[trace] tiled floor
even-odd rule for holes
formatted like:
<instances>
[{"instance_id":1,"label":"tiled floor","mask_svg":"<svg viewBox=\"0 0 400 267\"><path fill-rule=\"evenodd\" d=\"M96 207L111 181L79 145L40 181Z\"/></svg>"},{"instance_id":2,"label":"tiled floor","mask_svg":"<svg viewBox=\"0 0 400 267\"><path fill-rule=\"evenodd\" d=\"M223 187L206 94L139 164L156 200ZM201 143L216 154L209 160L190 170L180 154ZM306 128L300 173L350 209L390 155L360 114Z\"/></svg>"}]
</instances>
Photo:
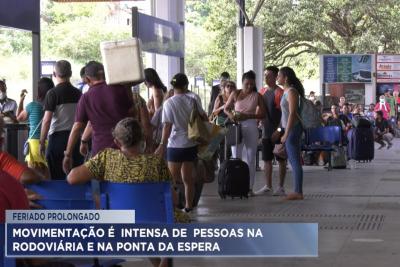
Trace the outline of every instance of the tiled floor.
<instances>
[{"instance_id":1,"label":"tiled floor","mask_svg":"<svg viewBox=\"0 0 400 267\"><path fill-rule=\"evenodd\" d=\"M221 200L217 195L217 186L215 182L205 186L202 198L199 206L192 216L197 222L319 222L319 258L259 258L255 259L245 258L176 258L173 265L179 267L214 266L240 267L245 266L267 266L282 267L301 266L308 267L317 266L370 267L400 266L400 140L395 140L395 146L388 150L376 150L375 159L370 163L363 163L357 164L355 169L334 170L329 172L321 167L304 167L304 183L305 201L287 202L278 197L266 196L258 196L247 200L231 199ZM151 266L146 259L130 259L124 266ZM255 190L263 185L262 181L263 173L258 171ZM286 190L290 191L292 184L291 174L289 170L287 177Z\"/></svg>"}]
</instances>

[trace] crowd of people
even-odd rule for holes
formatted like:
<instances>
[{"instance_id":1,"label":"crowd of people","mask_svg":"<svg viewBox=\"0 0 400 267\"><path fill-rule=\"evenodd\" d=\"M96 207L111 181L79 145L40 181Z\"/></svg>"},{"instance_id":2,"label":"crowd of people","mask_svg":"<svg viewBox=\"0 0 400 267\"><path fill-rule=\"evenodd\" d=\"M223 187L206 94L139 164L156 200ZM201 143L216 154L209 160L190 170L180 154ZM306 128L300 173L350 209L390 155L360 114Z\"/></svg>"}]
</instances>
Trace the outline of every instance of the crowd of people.
<instances>
[{"instance_id":1,"label":"crowd of people","mask_svg":"<svg viewBox=\"0 0 400 267\"><path fill-rule=\"evenodd\" d=\"M264 75L266 87L256 89L256 74L251 70L242 75L241 90L231 79L227 72L221 73L220 84L212 88L208 112L204 111L199 96L188 90L189 82L184 73L177 73L170 82L172 89L168 90L154 69L145 69L145 84L152 94L147 102L132 88L139 84L108 85L105 81L103 64L95 61L88 62L80 73L83 83L77 88L71 84L72 69L69 61L61 60L54 65L53 79L41 78L38 83L37 99L25 105L26 89L21 92L19 104L7 97L7 89L5 81L0 81L0 91L1 123L4 117L11 121L27 121L29 125L29 136L27 141L26 166L4 151L0 152L0 175L25 183L37 182L44 179L67 180L72 183L84 182L93 179L132 183L136 182L172 180L172 188L178 183L183 183L185 199L182 208L182 212L189 213L194 209L194 173L198 154L198 144L187 136L191 111L197 107L202 120L211 122L223 127L229 127L227 121L241 124L241 141L226 150L223 141L216 154L221 163L231 157L243 159L249 167L250 185L249 196L268 194L284 197L288 200L303 200L303 174L301 152L301 141L304 128L300 116L304 98L310 99L321 114L321 126L338 126L342 129L344 142L357 117L367 118L374 126L375 141L383 147L390 148L397 128L397 111L398 95L392 96L389 91L379 97L379 103L371 104L366 111L362 105L348 104L344 96L326 112L313 91L307 97L302 84L291 67L278 68L272 65L265 69ZM254 188L256 176L256 155L261 143L265 185L260 188ZM294 185L293 192L287 194L284 185L288 161L291 166ZM272 172L275 159L279 165L279 182L273 191ZM284 150L284 154L275 151ZM36 198L31 194L30 199Z\"/></svg>"},{"instance_id":2,"label":"crowd of people","mask_svg":"<svg viewBox=\"0 0 400 267\"><path fill-rule=\"evenodd\" d=\"M398 107L400 99L396 91L393 96L390 91L386 91L383 95L379 96L379 102L375 103L371 103L366 109L362 104L347 103L345 97L340 97L339 104L332 104L330 112L324 112L321 108L321 112L324 126L339 126L343 129L344 142L347 143L347 134L350 129L354 127L360 117L361 118L368 120L373 128L375 142L381 145L378 149L385 147L389 149L393 146L392 141L395 136L399 137L399 128Z\"/></svg>"}]
</instances>

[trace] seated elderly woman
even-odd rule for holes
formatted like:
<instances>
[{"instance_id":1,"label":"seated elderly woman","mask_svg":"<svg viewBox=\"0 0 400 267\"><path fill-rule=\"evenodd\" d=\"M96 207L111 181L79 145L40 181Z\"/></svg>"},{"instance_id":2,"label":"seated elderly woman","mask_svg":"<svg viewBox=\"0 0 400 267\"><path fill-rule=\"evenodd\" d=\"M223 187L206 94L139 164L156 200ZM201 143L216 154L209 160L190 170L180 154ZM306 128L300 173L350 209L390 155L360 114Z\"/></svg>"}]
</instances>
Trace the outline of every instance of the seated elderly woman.
<instances>
[{"instance_id":1,"label":"seated elderly woman","mask_svg":"<svg viewBox=\"0 0 400 267\"><path fill-rule=\"evenodd\" d=\"M113 131L114 141L120 149L106 149L99 153L84 164L71 170L67 177L68 182L71 184L84 183L96 178L101 181L105 181L125 183L156 182L167 181L172 181L172 177L164 160L160 157L154 155L142 154L143 150L143 133L139 122L132 118L125 118L118 123ZM188 218L186 214L175 212L176 220L180 222L187 222ZM166 266L166 259L150 259L154 266ZM173 189L174 203L176 203L175 191Z\"/></svg>"}]
</instances>

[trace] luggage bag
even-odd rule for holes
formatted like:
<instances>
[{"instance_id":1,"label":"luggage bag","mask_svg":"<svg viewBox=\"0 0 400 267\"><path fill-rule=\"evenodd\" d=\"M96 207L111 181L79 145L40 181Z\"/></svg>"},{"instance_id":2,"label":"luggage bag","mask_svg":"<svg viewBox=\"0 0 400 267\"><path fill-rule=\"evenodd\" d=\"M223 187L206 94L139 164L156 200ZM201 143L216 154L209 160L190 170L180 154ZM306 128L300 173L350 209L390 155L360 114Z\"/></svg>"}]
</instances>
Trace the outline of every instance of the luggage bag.
<instances>
[{"instance_id":1,"label":"luggage bag","mask_svg":"<svg viewBox=\"0 0 400 267\"><path fill-rule=\"evenodd\" d=\"M348 149L348 158L358 161L371 161L374 157L374 138L372 126L368 128L354 128L349 130L348 136L349 140Z\"/></svg>"},{"instance_id":2,"label":"luggage bag","mask_svg":"<svg viewBox=\"0 0 400 267\"><path fill-rule=\"evenodd\" d=\"M347 166L347 161L345 148L341 146L339 147L335 146L334 149L336 149L332 152L331 157L331 164L332 168L337 169L345 169Z\"/></svg>"},{"instance_id":3,"label":"luggage bag","mask_svg":"<svg viewBox=\"0 0 400 267\"><path fill-rule=\"evenodd\" d=\"M226 160L221 164L220 169L218 175L218 192L221 198L224 199L228 196L233 197L248 198L248 194L250 185L250 177L248 164L241 160L242 159L234 158L227 159L227 150L231 147L227 145L228 143L225 137L225 144L224 151ZM236 133L236 145L240 143L239 139L240 137L240 128L235 125Z\"/></svg>"}]
</instances>

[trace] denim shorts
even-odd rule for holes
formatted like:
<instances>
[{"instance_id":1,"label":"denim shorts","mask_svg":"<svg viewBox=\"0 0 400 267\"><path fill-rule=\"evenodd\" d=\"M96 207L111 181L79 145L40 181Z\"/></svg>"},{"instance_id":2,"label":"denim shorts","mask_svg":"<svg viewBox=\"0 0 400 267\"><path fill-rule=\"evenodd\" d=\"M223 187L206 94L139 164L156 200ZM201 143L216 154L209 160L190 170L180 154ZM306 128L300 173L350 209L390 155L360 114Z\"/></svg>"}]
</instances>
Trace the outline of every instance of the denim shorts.
<instances>
[{"instance_id":1,"label":"denim shorts","mask_svg":"<svg viewBox=\"0 0 400 267\"><path fill-rule=\"evenodd\" d=\"M168 147L167 150L167 161L172 162L189 162L197 160L197 152L198 154L197 146L193 146L195 147L183 148L176 148Z\"/></svg>"}]
</instances>

